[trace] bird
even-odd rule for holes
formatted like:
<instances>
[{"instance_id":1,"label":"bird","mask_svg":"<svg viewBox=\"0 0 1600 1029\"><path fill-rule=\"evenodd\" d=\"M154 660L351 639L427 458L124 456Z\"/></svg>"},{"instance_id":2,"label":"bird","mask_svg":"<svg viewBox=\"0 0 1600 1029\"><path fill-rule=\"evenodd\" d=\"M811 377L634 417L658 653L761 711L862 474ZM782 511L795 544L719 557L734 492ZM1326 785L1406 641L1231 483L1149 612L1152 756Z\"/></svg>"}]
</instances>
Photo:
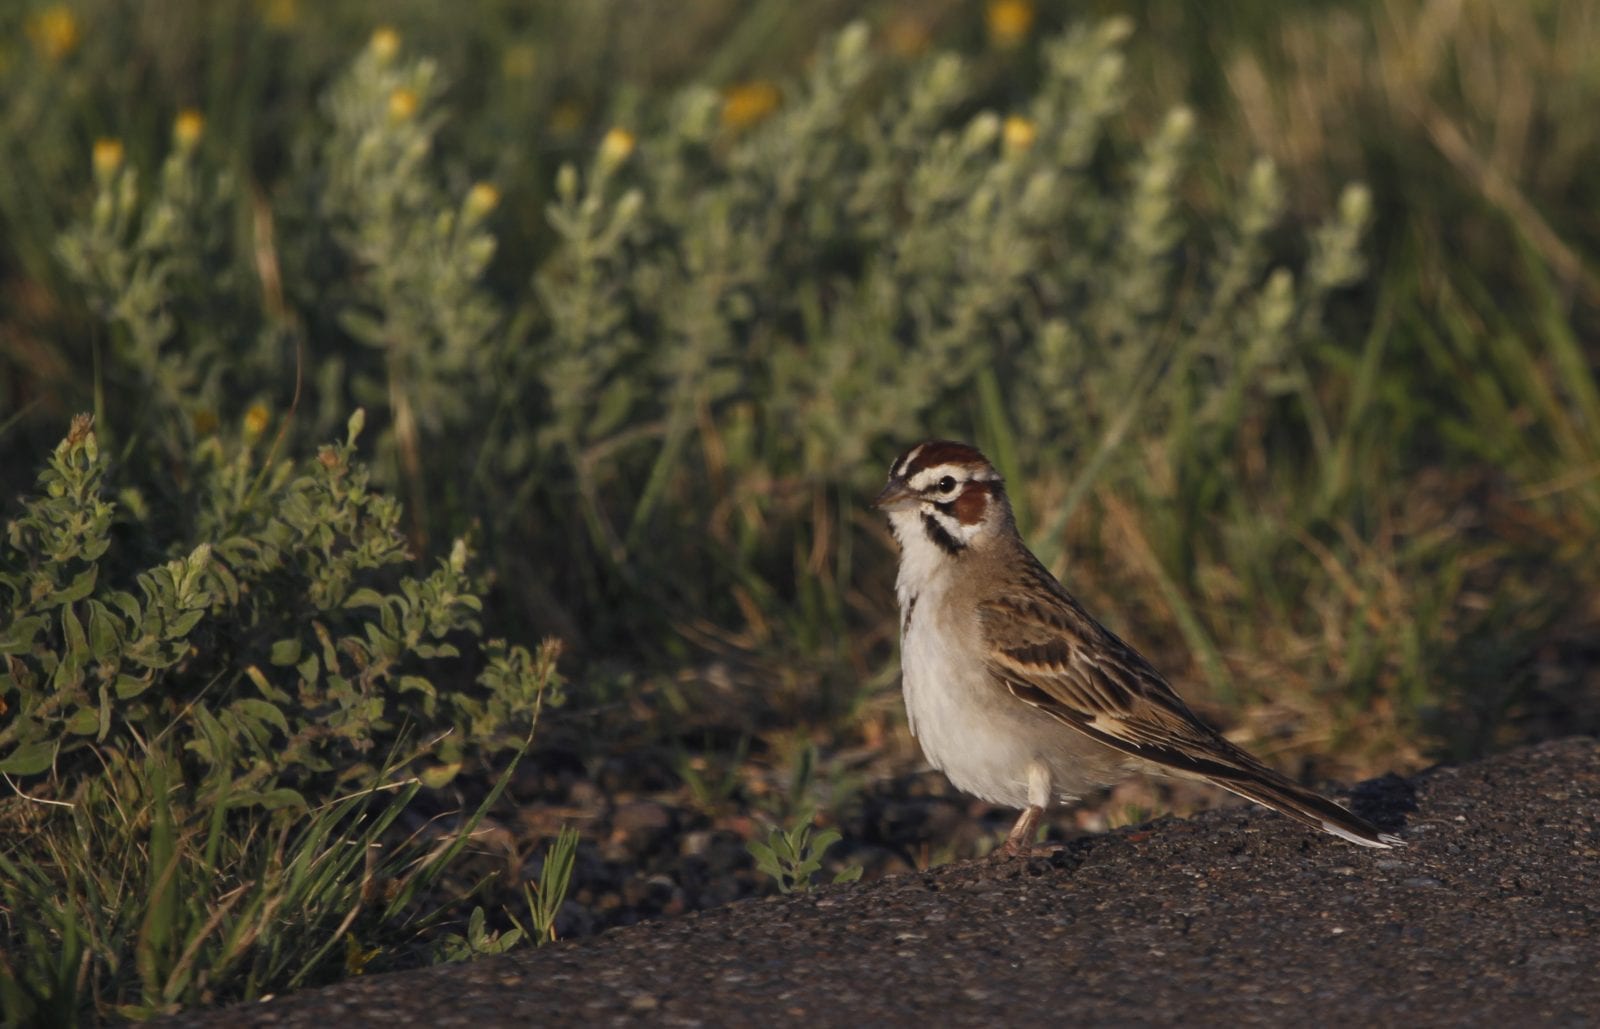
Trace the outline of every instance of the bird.
<instances>
[{"instance_id":1,"label":"bird","mask_svg":"<svg viewBox=\"0 0 1600 1029\"><path fill-rule=\"evenodd\" d=\"M997 856L1031 854L1040 816L1053 804L1067 804L1138 772L1202 780L1362 847L1389 848L1403 842L1316 792L1294 782L1227 740L1193 713L1163 676L1136 650L1092 617L1030 550L1019 533L1002 476L980 450L963 442L935 439L914 445L898 457L873 505L886 514L900 549L896 589L900 618L902 689L910 727L927 760L960 790L995 805L1021 810Z\"/></svg>"}]
</instances>

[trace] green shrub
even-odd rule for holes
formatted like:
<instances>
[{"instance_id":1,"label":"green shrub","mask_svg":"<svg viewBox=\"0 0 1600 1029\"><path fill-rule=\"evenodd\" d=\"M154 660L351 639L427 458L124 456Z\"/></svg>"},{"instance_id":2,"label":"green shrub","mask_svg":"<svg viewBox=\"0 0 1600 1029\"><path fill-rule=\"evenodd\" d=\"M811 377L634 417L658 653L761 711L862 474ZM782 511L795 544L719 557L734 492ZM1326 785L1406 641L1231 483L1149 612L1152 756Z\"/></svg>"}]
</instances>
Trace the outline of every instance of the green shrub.
<instances>
[{"instance_id":1,"label":"green shrub","mask_svg":"<svg viewBox=\"0 0 1600 1029\"><path fill-rule=\"evenodd\" d=\"M186 539L153 518L137 492L110 501L117 473L86 415L77 419L6 532L0 575L7 613L0 623L0 703L9 715L0 731L0 770L18 790L6 817L30 827L0 846L7 958L0 960L0 989L9 1011L69 1020L91 1011L139 1016L327 980L350 962L337 948L363 934L393 964L426 919L419 895L451 865L478 815L446 846L395 839L389 829L421 785L443 786L464 764L524 751L543 705L562 701L554 640L530 650L479 636L480 586L462 540L430 575L410 573L399 504L370 489L368 470L353 456L363 417L356 413L345 440L299 466L264 453L263 425L250 422L228 444L215 435L197 448L195 496L205 498ZM137 557L164 551L180 555L143 567Z\"/></svg>"},{"instance_id":2,"label":"green shrub","mask_svg":"<svg viewBox=\"0 0 1600 1029\"><path fill-rule=\"evenodd\" d=\"M111 760L103 773L82 783L70 804L55 804L33 818L29 833L0 845L0 924L8 944L0 957L0 998L8 1024L70 1024L116 1017L142 1019L192 1006L247 1000L385 967L418 963L416 936L436 922L436 882L453 867L484 809L469 817L448 843L396 835L394 825L421 786L415 779L384 790L359 788L291 818L255 805L234 807L224 784L221 795L205 796L183 785L177 752L157 743L145 757Z\"/></svg>"},{"instance_id":3,"label":"green shrub","mask_svg":"<svg viewBox=\"0 0 1600 1029\"><path fill-rule=\"evenodd\" d=\"M76 284L117 340L115 377L137 376L143 408L167 405L165 447L184 454L194 422L258 402L280 409L303 383L294 433L334 431L336 412L358 403L374 413L380 481L404 488L419 540L483 511L496 551L529 543L567 563L541 578L580 586L560 599L568 615L602 633L633 622L670 581L696 609L726 617L733 592L786 593L790 550L805 546L814 489L866 487L888 450L929 430L989 436L1018 476L1016 439L1073 439L1075 450L1038 449L1038 467L1073 461L1086 491L1120 441L1181 439L1181 464L1213 462L1264 400L1307 388L1303 363L1327 294L1353 280L1368 201L1355 190L1313 246L1304 277L1273 266L1268 238L1283 206L1271 167L1258 166L1238 189L1233 218L1203 242L1182 217L1195 119L1181 108L1142 146L1121 131L1124 21L1072 30L1046 46L1037 92L1009 114L983 107L985 78L953 53L898 66L871 48L865 25L844 30L763 121L731 122L716 92L696 85L553 176L546 254L527 289L487 288L498 188L468 178L441 148L441 133L462 116L443 107L442 73L431 60L404 57L394 32L380 32L326 91L321 116L297 124L269 252L281 279L245 288L235 275L253 241L214 209L233 189L193 125L176 136L155 193L144 199L131 166L102 171L89 219L69 231L58 248ZM815 603L839 630L841 583L830 572ZM726 495L730 504L705 540L704 497ZM620 609L612 601L621 582L638 588ZM196 266L226 270L214 283L192 273Z\"/></svg>"},{"instance_id":4,"label":"green shrub","mask_svg":"<svg viewBox=\"0 0 1600 1029\"><path fill-rule=\"evenodd\" d=\"M826 851L842 837L836 829L827 829L813 835L813 812L805 810L798 813L794 824L787 830L777 826L770 829L765 840L749 840L747 847L759 870L771 877L781 893L808 892L815 884L815 878L821 871ZM852 866L839 870L830 881L834 884L857 881L863 872L861 866Z\"/></svg>"},{"instance_id":5,"label":"green shrub","mask_svg":"<svg viewBox=\"0 0 1600 1029\"><path fill-rule=\"evenodd\" d=\"M326 447L302 467L262 459L248 441L230 448L215 438L199 448L200 495L209 503L193 516L199 538L163 539L163 528L137 516L143 502L132 499L120 526L133 540L123 552L177 551L181 556L130 573L110 551L120 508L106 499L108 460L87 417L78 419L40 477L40 492L9 525L0 582L9 602L0 642L6 661L0 698L14 714L0 733L0 771L31 777L51 769L70 778L101 759L84 760L90 745L132 753L146 740L168 739L229 782L233 803L304 803L295 790L332 779L365 783L375 773L369 756L408 737L431 785L446 782L468 752L491 757L523 741L555 679L553 641L533 653L497 640L461 648L479 634L480 584L469 572L464 540L426 577L397 571L409 561L396 502L370 490L368 471L352 458L362 419L358 411L344 444ZM452 666L479 667L476 690ZM432 677L442 670L452 677L442 691Z\"/></svg>"}]
</instances>

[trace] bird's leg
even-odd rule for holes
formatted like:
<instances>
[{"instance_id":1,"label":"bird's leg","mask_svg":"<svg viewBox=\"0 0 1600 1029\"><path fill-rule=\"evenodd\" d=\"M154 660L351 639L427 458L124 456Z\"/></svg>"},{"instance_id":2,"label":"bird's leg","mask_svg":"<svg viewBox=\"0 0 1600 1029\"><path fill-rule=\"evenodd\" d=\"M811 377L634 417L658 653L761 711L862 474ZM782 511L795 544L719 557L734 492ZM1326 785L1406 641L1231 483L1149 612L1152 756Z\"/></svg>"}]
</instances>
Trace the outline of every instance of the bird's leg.
<instances>
[{"instance_id":1,"label":"bird's leg","mask_svg":"<svg viewBox=\"0 0 1600 1029\"><path fill-rule=\"evenodd\" d=\"M995 853L1004 859L1014 857L1031 852L1039 820L1044 810L1041 805L1030 805L1022 813L1009 833L1005 842Z\"/></svg>"},{"instance_id":2,"label":"bird's leg","mask_svg":"<svg viewBox=\"0 0 1600 1029\"><path fill-rule=\"evenodd\" d=\"M1054 794L1049 766L1044 761L1035 759L1026 768L1028 804L1011 830L1005 842L997 852L1004 859L1032 853L1039 820Z\"/></svg>"}]
</instances>

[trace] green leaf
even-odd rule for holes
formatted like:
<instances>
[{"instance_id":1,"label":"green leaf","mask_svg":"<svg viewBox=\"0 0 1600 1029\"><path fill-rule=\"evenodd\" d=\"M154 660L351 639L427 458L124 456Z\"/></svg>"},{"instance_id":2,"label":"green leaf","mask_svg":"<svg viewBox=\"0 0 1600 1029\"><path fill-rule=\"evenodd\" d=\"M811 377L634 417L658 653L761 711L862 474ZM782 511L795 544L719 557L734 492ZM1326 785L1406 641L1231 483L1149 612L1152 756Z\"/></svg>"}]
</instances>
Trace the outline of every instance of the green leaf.
<instances>
[{"instance_id":1,"label":"green leaf","mask_svg":"<svg viewBox=\"0 0 1600 1029\"><path fill-rule=\"evenodd\" d=\"M96 734L99 728L99 713L96 708L88 707L81 707L64 722L64 730L70 734L87 736Z\"/></svg>"},{"instance_id":2,"label":"green leaf","mask_svg":"<svg viewBox=\"0 0 1600 1029\"><path fill-rule=\"evenodd\" d=\"M207 708L202 705L194 708L194 718L199 737L206 742L204 749L194 748L195 752L213 762L221 760L231 752L231 738L227 729Z\"/></svg>"},{"instance_id":3,"label":"green leaf","mask_svg":"<svg viewBox=\"0 0 1600 1029\"><path fill-rule=\"evenodd\" d=\"M363 587L355 590L346 598L343 604L345 608L369 607L374 608L382 608L385 602L385 597L377 591L368 587Z\"/></svg>"},{"instance_id":4,"label":"green leaf","mask_svg":"<svg viewBox=\"0 0 1600 1029\"><path fill-rule=\"evenodd\" d=\"M50 689L59 693L75 689L82 685L84 679L83 660L87 653L87 644L79 648L66 647L61 655L50 677ZM78 638L82 639L82 628L78 625ZM70 614L71 608L63 608L62 612Z\"/></svg>"},{"instance_id":5,"label":"green leaf","mask_svg":"<svg viewBox=\"0 0 1600 1029\"><path fill-rule=\"evenodd\" d=\"M759 840L751 840L746 842L746 849L756 861L759 870L775 879L781 879L783 870L777 856L771 847Z\"/></svg>"},{"instance_id":6,"label":"green leaf","mask_svg":"<svg viewBox=\"0 0 1600 1029\"><path fill-rule=\"evenodd\" d=\"M603 437L623 422L631 408L634 400L634 391L632 381L620 377L603 390L595 411L586 430L593 437Z\"/></svg>"},{"instance_id":7,"label":"green leaf","mask_svg":"<svg viewBox=\"0 0 1600 1029\"><path fill-rule=\"evenodd\" d=\"M19 775L31 775L39 773L50 767L57 745L52 741L39 741L19 746L10 755L0 760L0 772Z\"/></svg>"},{"instance_id":8,"label":"green leaf","mask_svg":"<svg viewBox=\"0 0 1600 1029\"><path fill-rule=\"evenodd\" d=\"M14 654L23 653L31 649L35 637L46 624L46 617L34 615L18 619L4 630L0 632L0 654Z\"/></svg>"},{"instance_id":9,"label":"green leaf","mask_svg":"<svg viewBox=\"0 0 1600 1029\"><path fill-rule=\"evenodd\" d=\"M398 687L401 692L415 691L423 693L430 697L437 697L437 692L434 686L425 678L415 675L404 675L399 678Z\"/></svg>"},{"instance_id":10,"label":"green leaf","mask_svg":"<svg viewBox=\"0 0 1600 1029\"><path fill-rule=\"evenodd\" d=\"M152 683L152 679L145 677L138 677L127 674L121 674L116 680L114 688L118 699L130 699L139 695L149 688Z\"/></svg>"},{"instance_id":11,"label":"green leaf","mask_svg":"<svg viewBox=\"0 0 1600 1029\"><path fill-rule=\"evenodd\" d=\"M169 640L181 639L187 637L194 627L204 616L206 612L202 609L195 609L184 612L170 621L167 627L165 638Z\"/></svg>"},{"instance_id":12,"label":"green leaf","mask_svg":"<svg viewBox=\"0 0 1600 1029\"><path fill-rule=\"evenodd\" d=\"M88 641L82 624L72 607L63 607L60 615L60 619L67 655L80 662L89 654Z\"/></svg>"},{"instance_id":13,"label":"green leaf","mask_svg":"<svg viewBox=\"0 0 1600 1029\"><path fill-rule=\"evenodd\" d=\"M124 591L115 591L106 596L107 600L121 611L127 619L136 625L142 622L142 610L136 598Z\"/></svg>"},{"instance_id":14,"label":"green leaf","mask_svg":"<svg viewBox=\"0 0 1600 1029\"><path fill-rule=\"evenodd\" d=\"M98 565L91 565L77 575L69 585L55 592L47 602L47 606L58 606L77 602L92 592L97 578Z\"/></svg>"},{"instance_id":15,"label":"green leaf","mask_svg":"<svg viewBox=\"0 0 1600 1029\"><path fill-rule=\"evenodd\" d=\"M441 788L449 784L458 774L462 766L460 761L447 764L433 765L422 770L419 777L424 785L433 789Z\"/></svg>"},{"instance_id":16,"label":"green leaf","mask_svg":"<svg viewBox=\"0 0 1600 1029\"><path fill-rule=\"evenodd\" d=\"M96 661L108 662L117 657L120 649L120 640L117 633L117 620L103 603L97 600L89 600L87 604L89 615L89 624L88 628L91 654Z\"/></svg>"},{"instance_id":17,"label":"green leaf","mask_svg":"<svg viewBox=\"0 0 1600 1029\"><path fill-rule=\"evenodd\" d=\"M296 664L300 659L302 651L302 645L299 639L291 637L276 641L272 645L269 652L269 662L276 666L288 666Z\"/></svg>"},{"instance_id":18,"label":"green leaf","mask_svg":"<svg viewBox=\"0 0 1600 1029\"><path fill-rule=\"evenodd\" d=\"M300 792L284 787L271 790L258 792L254 791L233 794L228 797L228 807L259 807L265 810L280 810L292 808L303 810L309 806Z\"/></svg>"},{"instance_id":19,"label":"green leaf","mask_svg":"<svg viewBox=\"0 0 1600 1029\"><path fill-rule=\"evenodd\" d=\"M286 736L291 734L288 721L280 709L267 701L253 698L242 698L232 702L231 708L237 712L258 721L269 723L277 728Z\"/></svg>"},{"instance_id":20,"label":"green leaf","mask_svg":"<svg viewBox=\"0 0 1600 1029\"><path fill-rule=\"evenodd\" d=\"M104 742L110 731L112 718L112 689L103 683L99 690L99 697L97 742Z\"/></svg>"},{"instance_id":21,"label":"green leaf","mask_svg":"<svg viewBox=\"0 0 1600 1029\"><path fill-rule=\"evenodd\" d=\"M273 684L258 667L251 665L245 669L246 675L256 687L259 693L268 701L277 704L285 704L290 703L291 699L288 693Z\"/></svg>"},{"instance_id":22,"label":"green leaf","mask_svg":"<svg viewBox=\"0 0 1600 1029\"><path fill-rule=\"evenodd\" d=\"M218 584L229 606L236 606L240 599L240 585L238 579L229 568L220 561L215 561L207 568L213 582Z\"/></svg>"},{"instance_id":23,"label":"green leaf","mask_svg":"<svg viewBox=\"0 0 1600 1029\"><path fill-rule=\"evenodd\" d=\"M337 320L341 328L347 333L361 342L371 346L383 346L386 338L383 322L372 315L350 308L344 308L339 312Z\"/></svg>"}]
</instances>

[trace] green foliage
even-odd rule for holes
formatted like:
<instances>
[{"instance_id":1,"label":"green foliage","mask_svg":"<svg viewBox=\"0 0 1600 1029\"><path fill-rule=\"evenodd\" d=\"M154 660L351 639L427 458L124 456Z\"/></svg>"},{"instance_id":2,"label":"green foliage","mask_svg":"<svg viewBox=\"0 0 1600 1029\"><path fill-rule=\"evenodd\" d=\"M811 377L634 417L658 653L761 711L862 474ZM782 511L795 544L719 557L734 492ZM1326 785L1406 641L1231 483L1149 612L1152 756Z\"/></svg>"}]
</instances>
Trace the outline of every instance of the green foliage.
<instances>
[{"instance_id":1,"label":"green foliage","mask_svg":"<svg viewBox=\"0 0 1600 1029\"><path fill-rule=\"evenodd\" d=\"M197 114L179 117L169 152L150 195L142 195L138 172L125 162L121 142L98 142L94 154L97 194L86 218L67 228L56 243L61 267L95 314L107 325L118 366L128 371L128 382L144 395L150 417L170 417L159 438L171 434L186 440L185 428L204 412L219 411L238 379L264 370L257 351L239 345L262 331L244 300L248 282L231 264L229 222L238 198L230 173L205 166L199 153L200 125Z\"/></svg>"},{"instance_id":2,"label":"green foliage","mask_svg":"<svg viewBox=\"0 0 1600 1029\"><path fill-rule=\"evenodd\" d=\"M552 174L533 262L490 282L506 225L494 217L504 184L474 183L448 146L474 119L449 107L445 70L383 29L326 85L317 114L294 123L278 188L229 220L216 207L246 203L194 122L181 119L156 190L140 191L135 166L101 159L93 203L57 246L77 290L114 339L104 424L143 428L180 466L198 463L179 508L200 512L196 534L217 548L208 560L247 591L283 589L269 564L296 550L320 511L264 539L272 490L323 503L216 427L219 412L245 407L257 437L280 408L284 442L335 431L338 413L358 404L373 413L375 483L407 501L411 542L458 535L476 518L511 609L550 610L594 644L647 660L677 646L661 612L690 609L715 624L746 622L754 644L784 640L817 681L849 676L855 494L867 490L890 452L928 432L983 437L1020 488L1015 497L1046 558L1059 559L1068 520L1097 492L1150 489L1131 453L1163 450L1185 495L1173 536L1216 515L1246 427L1279 417L1287 434L1326 434L1307 364L1329 294L1355 279L1369 201L1359 188L1308 241L1304 274L1276 260L1281 187L1265 163L1232 189L1231 215L1208 233L1194 232L1182 199L1194 180L1196 117L1180 106L1143 142L1123 126L1126 20L1072 28L1044 45L1031 98L996 110L985 68L953 52L897 64L876 48L864 23L835 35L765 117L740 117L708 86L696 84L611 130ZM329 767L319 749L339 739L355 747L403 713L427 721L444 700L401 657L429 661L439 636L476 629L473 592L450 563L385 604L312 561L298 577L331 579L310 624L276 626L251 615L251 644L229 667L246 668L256 702L279 707L286 691L333 712L310 735L288 724L289 753L313 770ZM373 527L338 560L374 570L403 560L397 515L357 480L342 504ZM1219 692L1228 684L1208 624L1185 610L1193 585L1185 572L1166 591ZM353 631L354 607L378 612L374 637ZM395 685L388 704L362 692L374 678ZM1070 481L1048 520L1032 511ZM850 709L854 691L844 687L823 709ZM237 270L254 265L260 289L243 288ZM134 488L163 474L140 466ZM491 701L475 718L504 718ZM130 383L144 403L125 411ZM223 269L215 285L193 268Z\"/></svg>"},{"instance_id":3,"label":"green foliage","mask_svg":"<svg viewBox=\"0 0 1600 1029\"><path fill-rule=\"evenodd\" d=\"M813 834L813 811L800 812L789 829L774 826L765 840L750 840L746 845L759 870L772 877L781 893L807 892L814 886L814 878L821 870L825 852L842 837L838 831L830 828ZM835 883L854 882L863 874L860 865L841 869L831 881Z\"/></svg>"},{"instance_id":4,"label":"green foliage","mask_svg":"<svg viewBox=\"0 0 1600 1029\"><path fill-rule=\"evenodd\" d=\"M465 934L445 934L436 946L437 959L444 962L456 962L509 951L525 939L532 939L538 947L556 940L555 922L570 886L579 838L578 832L564 826L548 847L537 884L523 883L522 892L530 922L526 927L512 915L513 928L504 931L487 929L484 908L476 906L469 917Z\"/></svg>"},{"instance_id":5,"label":"green foliage","mask_svg":"<svg viewBox=\"0 0 1600 1029\"><path fill-rule=\"evenodd\" d=\"M494 350L489 345L504 316L498 304L479 284L497 243L484 224L498 199L493 187L479 184L463 198L452 197L437 180L435 137L446 119L437 108L443 84L435 61L399 59L381 33L329 89L323 106L331 124L304 182L316 192L306 197L309 239L330 244L345 266L316 303L328 306L349 338L377 355L376 362L352 354L345 389L362 404L387 405L406 474L420 472L419 440L469 421L477 412L472 401L492 389Z\"/></svg>"},{"instance_id":6,"label":"green foliage","mask_svg":"<svg viewBox=\"0 0 1600 1029\"><path fill-rule=\"evenodd\" d=\"M205 169L208 150L181 134L154 197L141 200L132 166L100 175L92 212L59 245L77 284L167 398L178 454L196 413L261 401L262 372L290 368L289 352L320 355L303 376L314 431L333 431L333 413L359 403L374 412L380 480L405 489L417 538L458 529L463 511L486 511L497 547L533 546L569 563L544 577L585 584L564 606L603 634L621 631L650 602L670 599L727 618L735 590L798 601L840 631L848 552L813 587L792 585L784 554L813 534L848 535L842 511L808 526L815 490L864 489L888 451L927 431L993 436L1018 478L1066 464L1077 492L1040 536L1050 550L1077 502L1102 483L1116 453L1150 439L1182 441L1178 462L1203 468L1227 459L1239 427L1275 397L1308 389L1303 363L1329 293L1354 279L1367 202L1358 190L1311 243L1305 276L1274 266L1266 240L1283 207L1270 166L1259 166L1242 186L1230 226L1204 245L1181 217L1196 120L1180 107L1142 147L1119 132L1125 21L1073 29L1047 45L1034 98L1008 116L984 105L985 80L971 62L950 53L898 68L872 47L865 24L840 32L764 122L732 124L710 88L689 86L640 130L611 129L586 158L555 173L546 215L551 230L528 290L490 290L485 276L499 241L489 219L501 191L485 183L466 188L439 145L451 120L437 63L402 55L397 35L380 31L326 90L321 113L297 132L272 255L283 285L254 297L176 270L185 238L190 261L238 268L247 244L234 221L204 215L228 193L227 176ZM231 359L213 359L175 334L169 311L223 310L239 321L276 327ZM730 507L703 542L703 496L728 495ZM1074 451L1015 447L1015 439L1075 440ZM809 613L800 638L818 646L821 624ZM576 511L583 519L550 523L528 513ZM621 607L608 601L619 581L637 588ZM166 225L213 225L210 235L161 230ZM170 349L205 367L160 361Z\"/></svg>"},{"instance_id":7,"label":"green foliage","mask_svg":"<svg viewBox=\"0 0 1600 1029\"><path fill-rule=\"evenodd\" d=\"M534 652L495 639L464 652L460 643L480 635L478 581L470 573L464 540L426 577L395 572L409 561L396 501L371 490L367 468L352 459L363 416L356 413L343 444L325 447L298 471L287 462L259 466L248 444L232 453L215 438L200 449L208 507L196 516L199 540L162 541L160 529L131 512L129 531L144 531L146 550L161 545L184 554L135 573L138 595L120 587L125 571L108 553L119 507L106 499L108 463L87 417L77 420L41 477L39 493L9 525L0 582L10 601L0 640L6 663L0 698L16 714L0 732L0 770L31 777L52 767L71 775L91 743L127 752L146 739L169 738L230 784L232 803L304 804L297 790L330 775L344 782L369 780L375 770L364 756L408 737L431 785L448 782L469 750L489 756L513 748L529 734L543 701L561 702L553 641ZM432 676L468 658L479 668L475 690L456 677L442 691Z\"/></svg>"},{"instance_id":8,"label":"green foliage","mask_svg":"<svg viewBox=\"0 0 1600 1029\"><path fill-rule=\"evenodd\" d=\"M465 934L447 934L440 939L435 951L436 961L440 963L457 963L474 959L478 957L502 954L514 948L524 938L524 932L520 925L505 931L491 930L486 927L486 917L483 907L474 907L469 919Z\"/></svg>"},{"instance_id":9,"label":"green foliage","mask_svg":"<svg viewBox=\"0 0 1600 1029\"><path fill-rule=\"evenodd\" d=\"M188 555L138 573L137 584L144 601L101 580L100 569L108 548L115 507L103 498L105 461L88 418L79 417L40 477L41 494L7 529L6 564L0 567L0 587L7 591L7 617L0 641L7 668L0 680L0 701L15 712L0 733L0 770L28 777L49 769L63 752L69 755L92 739L102 743L131 710L141 730L160 731L139 698L189 652L189 639L213 601L204 581L211 555L209 545L196 546Z\"/></svg>"},{"instance_id":10,"label":"green foliage","mask_svg":"<svg viewBox=\"0 0 1600 1029\"><path fill-rule=\"evenodd\" d=\"M422 924L414 903L453 862L484 809L445 847L395 839L391 827L419 788L447 784L466 762L524 751L544 704L563 701L553 640L532 651L500 639L480 641L481 587L462 539L429 575L409 574L399 504L375 491L354 452L363 417L351 417L346 440L298 466L256 454L262 425L227 443L214 436L198 446L193 469L204 504L190 519L194 535L175 539L135 491L111 502L117 472L86 415L75 420L7 531L0 578L7 609L0 627L0 700L10 716L0 730L0 771L38 792L15 799L46 807L38 825L0 846L6 949L0 980L8 1011L69 1021L89 1011L139 1017L327 980L384 954ZM130 559L164 551L181 555L141 568ZM355 930L385 943L371 951L357 942Z\"/></svg>"},{"instance_id":11,"label":"green foliage","mask_svg":"<svg viewBox=\"0 0 1600 1029\"><path fill-rule=\"evenodd\" d=\"M540 945L556 940L555 922L568 891L574 866L579 835L570 827L564 826L547 850L536 890L525 883L524 895L532 925L530 935Z\"/></svg>"},{"instance_id":12,"label":"green foliage","mask_svg":"<svg viewBox=\"0 0 1600 1029\"><path fill-rule=\"evenodd\" d=\"M382 941L361 963L392 947L398 954L431 919L420 902L454 863L489 803L478 809L449 843L396 838L391 829L421 785L414 779L392 790L364 788L332 798L300 818L279 818L257 805L233 807L227 794L205 798L184 787L175 753L158 749L139 759L115 760L78 792L72 804L55 804L26 835L0 846L0 921L9 943L0 960L0 995L10 1024L71 1024L92 1016L143 1019L199 1004L222 1003L329 981L351 971L348 951L358 937Z\"/></svg>"}]
</instances>

